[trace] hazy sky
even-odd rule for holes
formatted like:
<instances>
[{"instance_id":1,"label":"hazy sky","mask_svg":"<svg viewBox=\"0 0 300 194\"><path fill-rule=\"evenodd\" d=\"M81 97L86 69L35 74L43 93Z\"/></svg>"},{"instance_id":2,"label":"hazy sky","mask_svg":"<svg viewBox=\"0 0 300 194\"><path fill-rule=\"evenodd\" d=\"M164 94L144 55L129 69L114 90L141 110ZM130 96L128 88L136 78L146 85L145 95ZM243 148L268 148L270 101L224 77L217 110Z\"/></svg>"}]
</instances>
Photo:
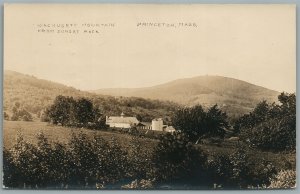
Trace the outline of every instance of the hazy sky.
<instances>
[{"instance_id":1,"label":"hazy sky","mask_svg":"<svg viewBox=\"0 0 300 194\"><path fill-rule=\"evenodd\" d=\"M295 6L291 5L165 5L53 5L34 5L30 6L14 5L7 5L5 9L4 54L4 68L65 84L83 90L120 87L142 87L155 85L177 79L205 75L218 75L240 79L255 84L279 91L296 92L296 31ZM58 33L58 30L70 30L77 33ZM100 33L87 33L83 30L93 30ZM88 27L84 24L94 24L99 26Z\"/></svg>"}]
</instances>

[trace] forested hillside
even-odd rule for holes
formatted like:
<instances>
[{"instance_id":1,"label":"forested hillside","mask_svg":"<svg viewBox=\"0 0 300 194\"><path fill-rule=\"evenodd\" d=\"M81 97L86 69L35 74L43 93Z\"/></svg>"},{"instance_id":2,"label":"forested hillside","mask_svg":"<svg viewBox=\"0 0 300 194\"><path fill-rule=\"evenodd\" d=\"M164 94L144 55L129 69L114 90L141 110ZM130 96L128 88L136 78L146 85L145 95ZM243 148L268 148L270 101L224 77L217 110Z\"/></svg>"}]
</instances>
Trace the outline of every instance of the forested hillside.
<instances>
[{"instance_id":1,"label":"forested hillside","mask_svg":"<svg viewBox=\"0 0 300 194\"><path fill-rule=\"evenodd\" d=\"M16 104L20 104L21 108L26 110L32 114L38 119L43 111L49 106L58 95L71 96L76 98L85 97L92 100L97 108L98 107L102 114L107 115L119 115L122 111L127 115L140 117L144 121L149 121L156 117L163 117L167 122L178 105L175 103L156 100L147 100L142 98L132 97L115 97L95 94L78 90L72 87L68 87L64 85L49 81L37 78L33 76L27 75L12 71L4 71L4 110L10 118L12 115L12 111Z\"/></svg>"}]
</instances>

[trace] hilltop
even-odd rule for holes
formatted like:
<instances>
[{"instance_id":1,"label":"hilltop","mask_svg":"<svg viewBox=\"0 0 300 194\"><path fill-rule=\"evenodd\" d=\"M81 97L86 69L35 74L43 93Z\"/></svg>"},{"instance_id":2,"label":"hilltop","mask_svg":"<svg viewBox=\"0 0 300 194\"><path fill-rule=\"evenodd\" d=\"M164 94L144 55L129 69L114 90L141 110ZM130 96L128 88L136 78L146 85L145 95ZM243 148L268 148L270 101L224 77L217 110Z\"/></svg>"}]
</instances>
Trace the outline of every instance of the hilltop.
<instances>
[{"instance_id":1,"label":"hilltop","mask_svg":"<svg viewBox=\"0 0 300 194\"><path fill-rule=\"evenodd\" d=\"M131 89L133 88L118 88L102 89L91 91L99 94L129 97L133 96L138 97L153 99L166 100L175 102L185 106L190 106L200 104L208 107L217 103L221 108L231 114L242 114L247 113L252 110L259 101L264 100L271 102L277 101L278 92L240 80L221 76L197 76L199 77L188 78L175 80L167 83L151 87L139 88Z\"/></svg>"}]
</instances>

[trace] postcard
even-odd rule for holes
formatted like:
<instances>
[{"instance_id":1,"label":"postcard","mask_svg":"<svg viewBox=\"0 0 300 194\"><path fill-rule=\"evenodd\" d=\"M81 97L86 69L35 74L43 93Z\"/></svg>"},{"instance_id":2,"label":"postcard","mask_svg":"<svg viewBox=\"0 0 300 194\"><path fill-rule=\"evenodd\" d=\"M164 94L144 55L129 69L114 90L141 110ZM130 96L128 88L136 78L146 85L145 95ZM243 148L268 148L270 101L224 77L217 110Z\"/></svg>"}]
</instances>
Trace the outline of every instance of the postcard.
<instances>
[{"instance_id":1,"label":"postcard","mask_svg":"<svg viewBox=\"0 0 300 194\"><path fill-rule=\"evenodd\" d=\"M165 190L292 189L296 187L296 6L290 4L119 4L7 4L4 7L3 154L3 189L70 189Z\"/></svg>"}]
</instances>

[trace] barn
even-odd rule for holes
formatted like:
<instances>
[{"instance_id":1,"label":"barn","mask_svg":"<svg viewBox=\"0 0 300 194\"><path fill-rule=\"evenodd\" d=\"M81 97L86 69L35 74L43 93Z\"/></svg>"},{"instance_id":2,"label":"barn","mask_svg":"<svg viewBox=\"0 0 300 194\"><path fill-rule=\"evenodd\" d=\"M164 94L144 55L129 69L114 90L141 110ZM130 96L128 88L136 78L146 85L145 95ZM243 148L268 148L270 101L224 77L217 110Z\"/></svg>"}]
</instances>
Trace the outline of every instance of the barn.
<instances>
[{"instance_id":1,"label":"barn","mask_svg":"<svg viewBox=\"0 0 300 194\"><path fill-rule=\"evenodd\" d=\"M139 122L136 117L128 117L123 114L125 113L122 113L121 116L112 116L106 117L106 125L113 128L131 128L138 125L139 123Z\"/></svg>"}]
</instances>

